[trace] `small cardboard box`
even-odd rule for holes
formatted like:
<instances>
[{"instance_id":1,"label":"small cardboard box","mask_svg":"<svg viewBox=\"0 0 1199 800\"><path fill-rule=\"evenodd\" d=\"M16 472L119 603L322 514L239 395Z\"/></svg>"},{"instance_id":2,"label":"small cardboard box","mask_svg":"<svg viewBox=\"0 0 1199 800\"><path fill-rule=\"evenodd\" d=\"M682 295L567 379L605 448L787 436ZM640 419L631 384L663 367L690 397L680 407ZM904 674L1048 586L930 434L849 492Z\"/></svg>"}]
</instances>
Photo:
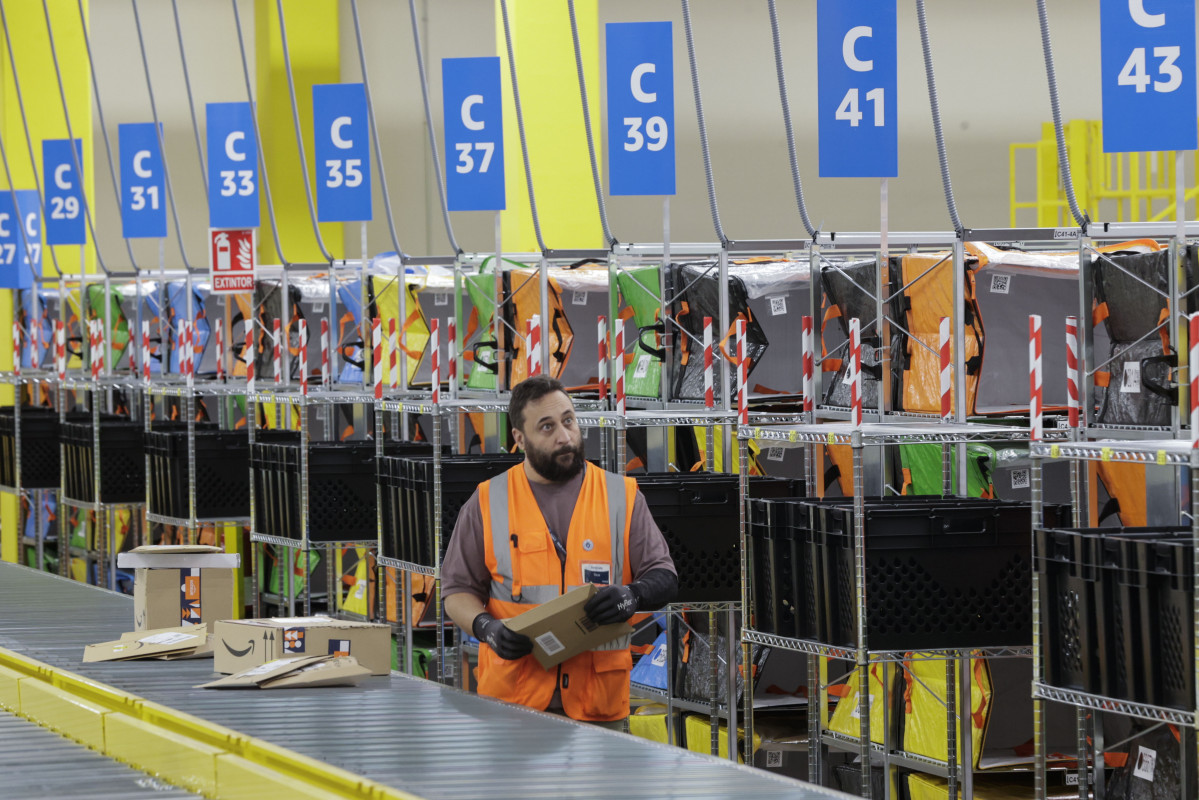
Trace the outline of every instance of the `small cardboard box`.
<instances>
[{"instance_id":1,"label":"small cardboard box","mask_svg":"<svg viewBox=\"0 0 1199 800\"><path fill-rule=\"evenodd\" d=\"M214 666L217 673L236 673L270 661L287 657L317 655L352 655L374 675L388 675L391 667L391 629L388 625L342 620L320 616L217 621L215 628Z\"/></svg>"},{"instance_id":2,"label":"small cardboard box","mask_svg":"<svg viewBox=\"0 0 1199 800\"><path fill-rule=\"evenodd\" d=\"M244 689L303 688L357 685L361 679L370 675L370 671L359 664L353 656L313 656L279 659L267 662L226 677L195 687L217 689Z\"/></svg>"},{"instance_id":3,"label":"small cardboard box","mask_svg":"<svg viewBox=\"0 0 1199 800\"><path fill-rule=\"evenodd\" d=\"M626 622L599 626L590 620L583 611L583 607L598 590L593 583L576 588L550 601L505 621L509 629L527 636L534 641L534 655L543 668L549 669L580 653L597 647L633 631L633 627Z\"/></svg>"},{"instance_id":4,"label":"small cardboard box","mask_svg":"<svg viewBox=\"0 0 1199 800\"><path fill-rule=\"evenodd\" d=\"M83 663L190 656L207 646L208 635L206 631L192 626L182 626L174 628L127 633L119 640L94 644L86 646Z\"/></svg>"},{"instance_id":5,"label":"small cardboard box","mask_svg":"<svg viewBox=\"0 0 1199 800\"><path fill-rule=\"evenodd\" d=\"M215 547L182 545L178 546L142 546L118 555L118 567L135 569L134 599L135 629L139 631L179 625L206 625L211 633L215 621L234 617L233 592L235 570L241 562L238 554L227 554Z\"/></svg>"}]
</instances>

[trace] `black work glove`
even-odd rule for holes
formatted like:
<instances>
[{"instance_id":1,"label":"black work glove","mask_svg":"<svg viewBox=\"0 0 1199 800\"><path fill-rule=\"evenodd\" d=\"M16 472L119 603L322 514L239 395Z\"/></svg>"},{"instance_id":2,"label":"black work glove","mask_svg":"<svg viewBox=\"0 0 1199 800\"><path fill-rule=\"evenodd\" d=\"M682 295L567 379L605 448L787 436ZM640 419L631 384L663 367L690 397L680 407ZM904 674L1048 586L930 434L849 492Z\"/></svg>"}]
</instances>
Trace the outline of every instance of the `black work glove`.
<instances>
[{"instance_id":1,"label":"black work glove","mask_svg":"<svg viewBox=\"0 0 1199 800\"><path fill-rule=\"evenodd\" d=\"M501 658L507 660L515 660L528 655L533 652L533 643L529 637L511 630L501 621L484 612L477 615L472 624L472 631L476 638L485 643Z\"/></svg>"},{"instance_id":2,"label":"black work glove","mask_svg":"<svg viewBox=\"0 0 1199 800\"><path fill-rule=\"evenodd\" d=\"M605 586L599 590L585 605L583 609L588 618L597 624L602 625L622 622L627 620L633 616L637 609L639 599L633 586Z\"/></svg>"}]
</instances>

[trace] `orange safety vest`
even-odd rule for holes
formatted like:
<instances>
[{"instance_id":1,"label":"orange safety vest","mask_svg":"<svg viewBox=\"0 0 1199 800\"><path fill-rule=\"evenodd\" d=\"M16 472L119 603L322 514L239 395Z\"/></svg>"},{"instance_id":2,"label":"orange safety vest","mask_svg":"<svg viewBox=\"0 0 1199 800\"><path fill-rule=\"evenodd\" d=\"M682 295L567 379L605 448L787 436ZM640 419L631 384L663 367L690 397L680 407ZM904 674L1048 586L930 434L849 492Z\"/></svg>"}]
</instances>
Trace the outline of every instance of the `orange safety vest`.
<instances>
[{"instance_id":1,"label":"orange safety vest","mask_svg":"<svg viewBox=\"0 0 1199 800\"><path fill-rule=\"evenodd\" d=\"M566 539L566 559L563 567L521 463L479 486L479 499L483 525L485 557L492 579L487 611L497 619L511 618L583 584L583 568L606 570L613 586L631 583L628 549L630 516L636 494L636 482L588 464ZM553 670L543 669L532 654L512 661L499 658L484 642L479 646L478 693L541 710L548 708L556 686L560 686L564 712L573 719L611 721L628 716L631 663L628 636L570 658Z\"/></svg>"}]
</instances>

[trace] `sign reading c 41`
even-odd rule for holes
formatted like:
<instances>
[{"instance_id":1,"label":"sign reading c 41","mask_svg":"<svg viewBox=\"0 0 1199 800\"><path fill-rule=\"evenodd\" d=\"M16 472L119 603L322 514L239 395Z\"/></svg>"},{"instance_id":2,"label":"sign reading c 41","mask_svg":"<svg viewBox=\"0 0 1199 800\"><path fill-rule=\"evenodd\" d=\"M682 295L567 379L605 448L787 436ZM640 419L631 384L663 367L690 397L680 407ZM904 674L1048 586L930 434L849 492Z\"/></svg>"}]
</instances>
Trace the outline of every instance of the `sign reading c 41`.
<instances>
[{"instance_id":1,"label":"sign reading c 41","mask_svg":"<svg viewBox=\"0 0 1199 800\"><path fill-rule=\"evenodd\" d=\"M896 0L860 0L850 3L839 0L819 0L817 7L819 171L820 177L896 177L898 173Z\"/></svg>"}]
</instances>

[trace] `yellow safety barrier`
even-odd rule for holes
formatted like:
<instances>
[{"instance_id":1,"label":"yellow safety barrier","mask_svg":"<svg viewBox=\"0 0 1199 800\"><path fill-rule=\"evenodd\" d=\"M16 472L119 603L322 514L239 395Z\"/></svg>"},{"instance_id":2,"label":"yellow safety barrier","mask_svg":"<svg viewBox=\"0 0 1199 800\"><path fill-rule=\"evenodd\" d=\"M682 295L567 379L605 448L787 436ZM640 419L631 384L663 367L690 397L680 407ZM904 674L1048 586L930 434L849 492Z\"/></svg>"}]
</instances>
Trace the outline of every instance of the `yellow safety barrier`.
<instances>
[{"instance_id":1,"label":"yellow safety barrier","mask_svg":"<svg viewBox=\"0 0 1199 800\"><path fill-rule=\"evenodd\" d=\"M314 759L8 650L0 647L0 706L117 760L125 762L164 781L216 798L254 798L267 796L311 798L368 798L372 800L420 800L417 796L378 783Z\"/></svg>"},{"instance_id":2,"label":"yellow safety barrier","mask_svg":"<svg viewBox=\"0 0 1199 800\"><path fill-rule=\"evenodd\" d=\"M1175 152L1171 151L1140 153L1103 153L1102 123L1094 120L1072 120L1064 124L1063 130L1076 200L1081 209L1093 219L1126 222L1174 220L1177 183ZM1042 123L1041 139L1035 142L1014 143L1009 146L1009 201L1011 226L1061 227L1074 225L1060 177L1056 137L1052 123ZM1199 187L1185 191L1184 203L1199 197ZM1028 182L1030 158L1034 189L1029 199Z\"/></svg>"}]
</instances>

